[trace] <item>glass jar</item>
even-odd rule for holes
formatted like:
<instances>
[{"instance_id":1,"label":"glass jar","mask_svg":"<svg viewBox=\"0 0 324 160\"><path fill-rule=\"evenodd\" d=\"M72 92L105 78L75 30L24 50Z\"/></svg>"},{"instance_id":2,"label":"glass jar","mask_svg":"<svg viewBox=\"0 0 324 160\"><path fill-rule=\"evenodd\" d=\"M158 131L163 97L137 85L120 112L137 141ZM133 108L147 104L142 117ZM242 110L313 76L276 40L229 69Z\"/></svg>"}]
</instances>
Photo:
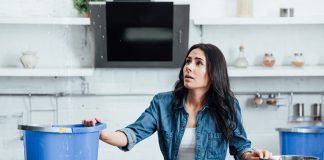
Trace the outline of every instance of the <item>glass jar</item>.
<instances>
[{"instance_id":1,"label":"glass jar","mask_svg":"<svg viewBox=\"0 0 324 160\"><path fill-rule=\"evenodd\" d=\"M236 60L234 64L235 67L240 68L247 68L248 66L248 61L245 55L244 51L244 47L242 44L239 48L239 56Z\"/></svg>"},{"instance_id":2,"label":"glass jar","mask_svg":"<svg viewBox=\"0 0 324 160\"><path fill-rule=\"evenodd\" d=\"M294 53L294 54L293 58L291 62L292 66L297 67L303 67L305 62L304 58L302 53Z\"/></svg>"},{"instance_id":3,"label":"glass jar","mask_svg":"<svg viewBox=\"0 0 324 160\"><path fill-rule=\"evenodd\" d=\"M262 62L263 66L268 67L272 67L275 63L275 58L272 53L265 53L264 58L263 56L263 61Z\"/></svg>"}]
</instances>

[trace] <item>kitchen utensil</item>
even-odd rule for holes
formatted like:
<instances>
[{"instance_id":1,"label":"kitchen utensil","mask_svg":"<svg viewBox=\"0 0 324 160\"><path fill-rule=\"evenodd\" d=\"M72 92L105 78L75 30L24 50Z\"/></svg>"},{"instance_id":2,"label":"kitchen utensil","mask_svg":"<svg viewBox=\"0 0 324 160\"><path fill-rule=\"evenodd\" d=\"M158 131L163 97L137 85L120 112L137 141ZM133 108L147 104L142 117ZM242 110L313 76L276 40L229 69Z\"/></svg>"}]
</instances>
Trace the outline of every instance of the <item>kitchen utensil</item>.
<instances>
[{"instance_id":1,"label":"kitchen utensil","mask_svg":"<svg viewBox=\"0 0 324 160\"><path fill-rule=\"evenodd\" d=\"M270 160L319 160L319 158L317 157L310 156L294 155L274 155L276 156L271 156Z\"/></svg>"},{"instance_id":2,"label":"kitchen utensil","mask_svg":"<svg viewBox=\"0 0 324 160\"><path fill-rule=\"evenodd\" d=\"M260 93L256 93L254 99L254 103L257 105L261 105L263 102L262 95Z\"/></svg>"},{"instance_id":3,"label":"kitchen utensil","mask_svg":"<svg viewBox=\"0 0 324 160\"><path fill-rule=\"evenodd\" d=\"M312 105L312 115L314 120L316 120L320 121L322 116L322 112L321 114L322 110L322 107L321 109L322 105L320 103L316 103Z\"/></svg>"},{"instance_id":4,"label":"kitchen utensil","mask_svg":"<svg viewBox=\"0 0 324 160\"><path fill-rule=\"evenodd\" d=\"M272 94L269 94L267 99L266 102L269 106L270 105L276 106L277 102L277 100L275 94L271 93Z\"/></svg>"},{"instance_id":5,"label":"kitchen utensil","mask_svg":"<svg viewBox=\"0 0 324 160\"><path fill-rule=\"evenodd\" d=\"M304 103L298 103L294 105L294 116L297 117L304 117Z\"/></svg>"}]
</instances>

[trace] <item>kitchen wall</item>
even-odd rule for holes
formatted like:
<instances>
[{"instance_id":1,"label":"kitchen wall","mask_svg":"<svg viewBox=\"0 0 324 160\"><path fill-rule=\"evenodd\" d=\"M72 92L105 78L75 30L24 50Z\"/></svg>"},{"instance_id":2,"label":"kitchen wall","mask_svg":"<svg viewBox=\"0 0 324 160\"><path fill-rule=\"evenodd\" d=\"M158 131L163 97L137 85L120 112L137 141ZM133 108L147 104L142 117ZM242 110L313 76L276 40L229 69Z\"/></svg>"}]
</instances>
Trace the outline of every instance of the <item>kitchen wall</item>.
<instances>
[{"instance_id":1,"label":"kitchen wall","mask_svg":"<svg viewBox=\"0 0 324 160\"><path fill-rule=\"evenodd\" d=\"M34 109L52 109L58 106L58 124L77 123L86 118L101 117L108 125L107 131L112 131L121 128L134 121L147 106L155 93L172 90L174 83L177 79L179 69L151 69L147 68L131 69L105 68L107 69L96 69L92 77L0 77L0 93L25 93L27 96L1 95L0 100L1 107L0 116L0 126L2 130L0 134L0 160L22 160L24 155L22 141L20 141L21 132L16 129L18 123L28 123L27 110L30 106ZM277 60L276 66L289 64L289 58L293 52L303 52L306 60L306 65L322 65L324 60L323 53L324 32L323 25L243 26L203 26L202 37L200 27L190 23L190 45L200 42L207 42L215 44L223 51L229 64L233 63L238 54L238 46L244 43L249 61L254 65L260 65L261 58L265 52L273 52ZM18 59L24 50L36 50L40 59L38 67L59 67L71 68L92 66L91 43L87 37L88 32L85 26L23 25L0 24L0 64L1 68L14 67L22 68ZM241 105L243 120L248 136L252 140L254 148L266 148L279 155L279 139L275 128L279 127L308 125L308 123L288 123L289 105L289 96L285 94L280 95L280 106L255 106L251 101L253 95L244 95L236 95ZM231 78L232 89L236 92L294 92L298 91L307 92L324 91L323 77L252 77L250 78ZM73 8L71 1L61 0L29 0L28 2L19 0L4 1L0 6L0 17L31 16L76 16L77 12ZM279 14L278 8L287 6L294 7L296 16L324 16L324 11L318 8L324 4L321 0L279 0L272 1L262 0L254 0L254 17L273 17ZM114 160L125 159L139 160L152 159L163 159L160 153L156 133L153 136L142 142L129 152L123 152L116 148L105 144L100 143L99 154L99 160L108 159ZM180 1L174 3L191 3L191 18L234 16L236 11L236 0L226 0ZM305 112L309 112L311 103L323 103L323 96L302 94L293 96L292 103L305 102ZM30 119L31 123L44 124L50 124L55 122L55 115L51 112L32 112ZM92 93L106 96L28 96L28 94L39 93L54 93Z\"/></svg>"}]
</instances>

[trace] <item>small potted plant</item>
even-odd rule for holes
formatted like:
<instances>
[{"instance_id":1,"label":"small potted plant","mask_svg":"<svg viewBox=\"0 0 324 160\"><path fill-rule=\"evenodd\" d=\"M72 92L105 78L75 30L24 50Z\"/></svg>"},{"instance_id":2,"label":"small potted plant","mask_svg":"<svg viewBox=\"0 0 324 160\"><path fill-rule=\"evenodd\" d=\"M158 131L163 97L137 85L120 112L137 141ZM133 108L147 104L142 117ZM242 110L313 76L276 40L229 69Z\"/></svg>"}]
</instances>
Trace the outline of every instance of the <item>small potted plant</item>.
<instances>
[{"instance_id":1,"label":"small potted plant","mask_svg":"<svg viewBox=\"0 0 324 160\"><path fill-rule=\"evenodd\" d=\"M80 15L88 17L90 17L90 9L89 2L92 1L105 1L103 0L73 0L74 8L78 10L76 11L78 11Z\"/></svg>"}]
</instances>

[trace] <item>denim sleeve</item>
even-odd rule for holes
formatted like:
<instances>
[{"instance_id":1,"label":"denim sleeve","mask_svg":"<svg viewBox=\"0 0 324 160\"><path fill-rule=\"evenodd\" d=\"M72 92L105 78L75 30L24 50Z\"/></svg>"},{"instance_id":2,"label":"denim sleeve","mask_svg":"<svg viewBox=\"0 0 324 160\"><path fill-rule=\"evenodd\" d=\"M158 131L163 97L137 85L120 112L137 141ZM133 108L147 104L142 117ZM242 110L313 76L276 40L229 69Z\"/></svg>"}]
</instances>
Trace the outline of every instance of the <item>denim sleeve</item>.
<instances>
[{"instance_id":1,"label":"denim sleeve","mask_svg":"<svg viewBox=\"0 0 324 160\"><path fill-rule=\"evenodd\" d=\"M139 142L153 134L157 129L157 124L158 106L159 102L158 95L156 95L151 102L150 105L141 115L135 122L122 129L118 130L119 131L123 132L127 137L128 142L127 146L123 147L119 147L120 149L124 151L129 151Z\"/></svg>"},{"instance_id":2,"label":"denim sleeve","mask_svg":"<svg viewBox=\"0 0 324 160\"><path fill-rule=\"evenodd\" d=\"M241 112L239 104L237 100L235 99L234 103L234 107L236 114L238 123L236 127L233 132L233 137L231 141L229 143L229 150L231 155L233 155L236 160L237 160L241 159L242 155L246 152L252 152L253 150L251 147L251 141L247 139L247 136L244 128L242 122Z\"/></svg>"}]
</instances>

